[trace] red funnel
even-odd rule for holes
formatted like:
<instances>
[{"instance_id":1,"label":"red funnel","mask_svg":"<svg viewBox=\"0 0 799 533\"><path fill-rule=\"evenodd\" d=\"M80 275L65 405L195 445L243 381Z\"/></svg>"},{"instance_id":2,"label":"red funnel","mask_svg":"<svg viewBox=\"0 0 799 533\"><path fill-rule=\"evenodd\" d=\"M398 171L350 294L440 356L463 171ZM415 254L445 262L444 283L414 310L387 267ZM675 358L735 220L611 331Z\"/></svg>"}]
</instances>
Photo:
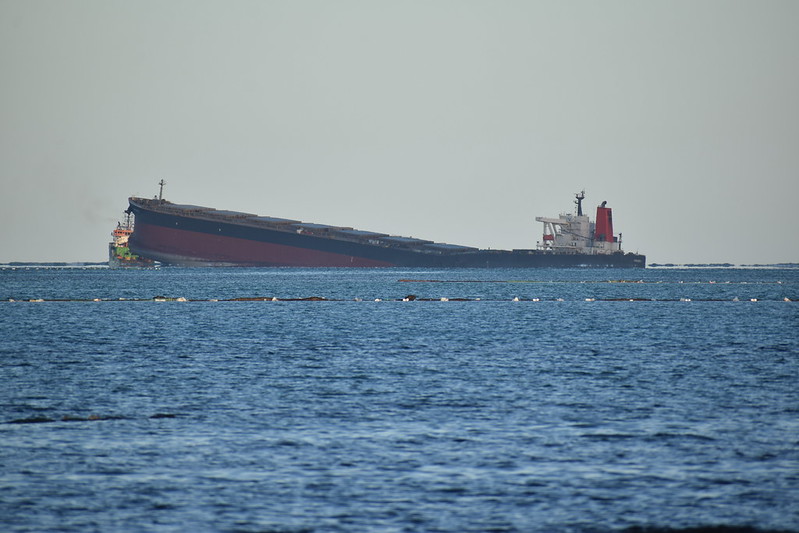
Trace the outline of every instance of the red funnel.
<instances>
[{"instance_id":1,"label":"red funnel","mask_svg":"<svg viewBox=\"0 0 799 533\"><path fill-rule=\"evenodd\" d=\"M602 205L597 207L595 230L594 240L597 241L614 242L612 218L612 209L605 206L605 202L602 202Z\"/></svg>"}]
</instances>

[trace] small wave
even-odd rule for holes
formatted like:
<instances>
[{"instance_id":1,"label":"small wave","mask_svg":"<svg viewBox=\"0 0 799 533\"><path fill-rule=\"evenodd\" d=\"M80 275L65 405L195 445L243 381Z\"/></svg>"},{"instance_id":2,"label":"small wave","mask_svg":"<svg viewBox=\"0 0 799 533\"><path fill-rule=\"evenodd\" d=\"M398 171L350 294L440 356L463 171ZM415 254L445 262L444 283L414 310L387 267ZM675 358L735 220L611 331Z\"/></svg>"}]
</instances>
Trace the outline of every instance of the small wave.
<instances>
[{"instance_id":1,"label":"small wave","mask_svg":"<svg viewBox=\"0 0 799 533\"><path fill-rule=\"evenodd\" d=\"M630 434L616 433L593 433L589 434L584 434L580 436L583 438L587 438L593 440L606 441L615 440L630 439L634 439L641 438L641 435Z\"/></svg>"},{"instance_id":2,"label":"small wave","mask_svg":"<svg viewBox=\"0 0 799 533\"><path fill-rule=\"evenodd\" d=\"M652 439L688 439L704 441L715 441L715 438L704 435L695 434L691 433L679 433L659 432L652 435Z\"/></svg>"},{"instance_id":3,"label":"small wave","mask_svg":"<svg viewBox=\"0 0 799 533\"><path fill-rule=\"evenodd\" d=\"M136 417L120 415L98 415L94 414L87 416L79 416L67 414L57 418L45 416L35 416L9 420L4 423L9 424L32 424L62 422L91 422L115 420L130 420ZM146 418L151 419L177 418L177 415L169 413L157 413Z\"/></svg>"}]
</instances>

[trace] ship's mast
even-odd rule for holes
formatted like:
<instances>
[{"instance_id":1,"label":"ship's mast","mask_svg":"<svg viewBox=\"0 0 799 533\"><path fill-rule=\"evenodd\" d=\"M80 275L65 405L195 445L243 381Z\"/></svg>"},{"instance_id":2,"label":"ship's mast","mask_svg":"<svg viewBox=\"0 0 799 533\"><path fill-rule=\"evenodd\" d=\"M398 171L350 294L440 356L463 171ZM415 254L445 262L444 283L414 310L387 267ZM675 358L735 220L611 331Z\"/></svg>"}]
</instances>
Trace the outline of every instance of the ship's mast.
<instances>
[{"instance_id":1,"label":"ship's mast","mask_svg":"<svg viewBox=\"0 0 799 533\"><path fill-rule=\"evenodd\" d=\"M125 211L125 216L124 229L131 230L133 229L133 223L132 214L133 213Z\"/></svg>"},{"instance_id":2,"label":"ship's mast","mask_svg":"<svg viewBox=\"0 0 799 533\"><path fill-rule=\"evenodd\" d=\"M162 178L159 182L160 187L158 199L160 201L164 200L163 199L163 190L164 186L166 183Z\"/></svg>"},{"instance_id":3,"label":"ship's mast","mask_svg":"<svg viewBox=\"0 0 799 533\"><path fill-rule=\"evenodd\" d=\"M582 205L582 201L585 197L585 192L583 189L581 192L576 194L575 196L576 198L575 203L577 206L577 216L583 216Z\"/></svg>"}]
</instances>

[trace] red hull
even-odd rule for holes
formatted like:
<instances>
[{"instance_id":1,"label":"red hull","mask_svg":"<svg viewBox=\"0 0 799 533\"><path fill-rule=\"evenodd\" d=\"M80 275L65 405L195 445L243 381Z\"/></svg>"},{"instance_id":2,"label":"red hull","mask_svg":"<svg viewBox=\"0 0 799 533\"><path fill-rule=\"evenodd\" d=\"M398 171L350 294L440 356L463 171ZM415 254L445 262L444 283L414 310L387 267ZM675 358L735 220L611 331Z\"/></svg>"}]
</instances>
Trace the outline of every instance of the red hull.
<instances>
[{"instance_id":1,"label":"red hull","mask_svg":"<svg viewBox=\"0 0 799 533\"><path fill-rule=\"evenodd\" d=\"M327 252L224 236L220 236L141 223L137 222L135 232L138 242L147 243L147 250L139 250L139 253L158 260L176 264L255 264L275 266L361 267L380 267L393 266L391 263Z\"/></svg>"}]
</instances>

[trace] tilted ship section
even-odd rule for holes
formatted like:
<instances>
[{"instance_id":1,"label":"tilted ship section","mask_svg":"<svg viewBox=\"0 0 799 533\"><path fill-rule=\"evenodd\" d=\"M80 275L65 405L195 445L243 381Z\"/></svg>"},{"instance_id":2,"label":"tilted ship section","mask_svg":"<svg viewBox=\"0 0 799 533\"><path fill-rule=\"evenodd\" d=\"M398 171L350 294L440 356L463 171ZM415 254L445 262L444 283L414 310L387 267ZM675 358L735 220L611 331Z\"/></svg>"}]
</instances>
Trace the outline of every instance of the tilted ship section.
<instances>
[{"instance_id":1,"label":"tilted ship section","mask_svg":"<svg viewBox=\"0 0 799 533\"><path fill-rule=\"evenodd\" d=\"M621 238L613 235L611 209L602 204L597 210L597 222L592 222L582 212L583 192L577 195L577 214L560 215L558 219L538 218L544 225L544 236L535 249L489 250L341 227L170 202L159 196L152 199L130 197L128 212L135 216L135 228L128 241L131 253L164 264L187 266L274 266L297 267L609 267L629 268L645 266L645 256L621 251Z\"/></svg>"}]
</instances>

